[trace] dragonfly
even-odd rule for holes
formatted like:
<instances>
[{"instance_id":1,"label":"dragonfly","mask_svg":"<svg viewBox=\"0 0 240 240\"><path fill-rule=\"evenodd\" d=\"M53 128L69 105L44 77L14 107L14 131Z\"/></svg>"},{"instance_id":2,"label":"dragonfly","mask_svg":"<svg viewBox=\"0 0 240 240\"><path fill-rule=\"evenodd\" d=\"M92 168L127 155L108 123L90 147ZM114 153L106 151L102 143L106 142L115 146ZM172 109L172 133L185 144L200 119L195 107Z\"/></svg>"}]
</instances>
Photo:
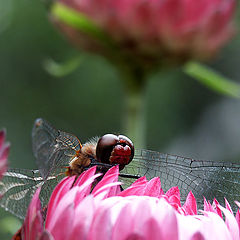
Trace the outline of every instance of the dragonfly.
<instances>
[{"instance_id":1,"label":"dragonfly","mask_svg":"<svg viewBox=\"0 0 240 240\"><path fill-rule=\"evenodd\" d=\"M50 197L52 191L59 181L66 175L70 176L79 174L92 166L96 165L99 172L105 173L112 166L118 164L121 171L119 177L121 182L123 182L123 188L126 188L138 178L145 175L149 179L156 177L160 177L162 187L165 192L172 187L178 186L180 191L182 201L184 201L191 190L196 198L199 209L203 204L203 197L210 201L215 198L224 206L224 198L228 199L235 212L237 207L234 203L235 200L240 202L240 164L225 162L217 162L200 160L148 150L139 149L135 150L133 145L130 139L122 135L117 136L112 134L107 134L100 138L95 138L82 145L77 137L71 134L56 129L44 119L36 119L32 132L32 139L33 151L39 169L35 170L23 169L8 169L4 176L0 181L0 206L18 217L24 219L30 201L37 188L41 187L40 198L42 206L46 206Z\"/></svg>"}]
</instances>

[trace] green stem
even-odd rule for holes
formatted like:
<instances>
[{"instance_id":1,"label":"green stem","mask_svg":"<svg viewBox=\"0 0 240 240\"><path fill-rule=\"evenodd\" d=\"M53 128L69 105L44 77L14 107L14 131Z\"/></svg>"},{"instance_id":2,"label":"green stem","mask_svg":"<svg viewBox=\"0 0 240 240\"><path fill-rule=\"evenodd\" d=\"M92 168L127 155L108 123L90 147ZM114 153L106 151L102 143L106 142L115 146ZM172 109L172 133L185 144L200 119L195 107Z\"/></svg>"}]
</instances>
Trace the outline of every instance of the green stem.
<instances>
[{"instance_id":1,"label":"green stem","mask_svg":"<svg viewBox=\"0 0 240 240\"><path fill-rule=\"evenodd\" d=\"M128 71L124 71L123 77L125 90L125 109L124 120L123 124L124 132L133 142L136 148L146 148L146 131L145 96L145 85L146 75L139 69L128 69Z\"/></svg>"}]
</instances>

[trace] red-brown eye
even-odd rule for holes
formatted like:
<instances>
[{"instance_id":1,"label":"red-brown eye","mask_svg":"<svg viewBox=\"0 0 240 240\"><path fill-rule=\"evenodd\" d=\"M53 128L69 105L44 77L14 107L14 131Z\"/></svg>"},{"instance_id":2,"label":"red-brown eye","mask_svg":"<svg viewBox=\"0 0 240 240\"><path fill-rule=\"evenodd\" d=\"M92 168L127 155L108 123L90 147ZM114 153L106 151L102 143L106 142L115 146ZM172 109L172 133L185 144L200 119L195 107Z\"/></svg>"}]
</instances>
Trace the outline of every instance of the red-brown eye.
<instances>
[{"instance_id":1,"label":"red-brown eye","mask_svg":"<svg viewBox=\"0 0 240 240\"><path fill-rule=\"evenodd\" d=\"M103 163L114 164L119 164L120 168L120 170L124 168L124 166L130 163L133 158L134 154L134 146L131 140L125 136L123 135L106 134L100 138L97 145L96 152L97 160Z\"/></svg>"}]
</instances>

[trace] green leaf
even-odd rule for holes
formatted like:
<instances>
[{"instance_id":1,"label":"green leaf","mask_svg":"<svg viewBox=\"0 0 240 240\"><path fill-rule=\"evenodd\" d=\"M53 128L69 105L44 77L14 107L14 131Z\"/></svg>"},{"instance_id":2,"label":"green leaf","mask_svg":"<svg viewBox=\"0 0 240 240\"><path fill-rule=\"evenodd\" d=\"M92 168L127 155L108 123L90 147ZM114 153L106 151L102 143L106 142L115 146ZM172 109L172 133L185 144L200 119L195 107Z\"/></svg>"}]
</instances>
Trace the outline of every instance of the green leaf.
<instances>
[{"instance_id":1,"label":"green leaf","mask_svg":"<svg viewBox=\"0 0 240 240\"><path fill-rule=\"evenodd\" d=\"M56 2L52 5L51 12L52 16L73 28L82 32L96 39L100 40L100 42L104 45L109 48L114 48L116 47L114 43L110 37L98 26L90 19L84 14L74 10L74 9L70 8L63 4L58 2Z\"/></svg>"},{"instance_id":2,"label":"green leaf","mask_svg":"<svg viewBox=\"0 0 240 240\"><path fill-rule=\"evenodd\" d=\"M195 62L190 62L185 65L183 69L185 73L194 78L209 88L222 94L237 98L240 98L240 84L234 82L225 77L209 68L199 63Z\"/></svg>"},{"instance_id":3,"label":"green leaf","mask_svg":"<svg viewBox=\"0 0 240 240\"><path fill-rule=\"evenodd\" d=\"M58 63L56 62L52 59L48 59L43 62L44 69L51 75L55 77L63 77L71 73L78 68L81 62L81 58L79 57L75 57L77 58L74 58L62 63Z\"/></svg>"}]
</instances>

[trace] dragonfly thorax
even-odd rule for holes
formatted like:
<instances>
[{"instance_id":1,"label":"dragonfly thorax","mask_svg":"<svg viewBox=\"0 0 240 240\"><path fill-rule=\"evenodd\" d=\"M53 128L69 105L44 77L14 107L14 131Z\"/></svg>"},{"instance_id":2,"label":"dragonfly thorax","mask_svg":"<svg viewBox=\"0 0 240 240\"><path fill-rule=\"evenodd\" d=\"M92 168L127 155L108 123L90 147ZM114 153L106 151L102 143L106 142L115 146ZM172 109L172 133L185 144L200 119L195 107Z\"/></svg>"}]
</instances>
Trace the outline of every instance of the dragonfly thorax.
<instances>
[{"instance_id":1,"label":"dragonfly thorax","mask_svg":"<svg viewBox=\"0 0 240 240\"><path fill-rule=\"evenodd\" d=\"M92 141L85 143L81 149L82 150L77 151L70 162L69 161L69 166L66 172L67 177L68 176L79 175L87 168L92 164L92 160L95 159L96 159L96 146L97 142L93 141Z\"/></svg>"}]
</instances>

